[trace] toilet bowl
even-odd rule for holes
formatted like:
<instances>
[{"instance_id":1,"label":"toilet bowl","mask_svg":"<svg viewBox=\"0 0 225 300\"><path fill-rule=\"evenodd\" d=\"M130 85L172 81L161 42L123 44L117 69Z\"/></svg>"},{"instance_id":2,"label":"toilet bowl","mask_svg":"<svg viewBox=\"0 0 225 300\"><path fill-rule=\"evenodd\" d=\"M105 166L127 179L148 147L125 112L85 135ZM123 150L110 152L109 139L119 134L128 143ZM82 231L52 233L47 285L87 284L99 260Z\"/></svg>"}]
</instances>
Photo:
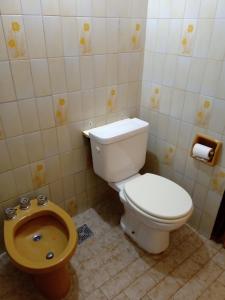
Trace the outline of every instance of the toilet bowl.
<instances>
[{"instance_id":1,"label":"toilet bowl","mask_svg":"<svg viewBox=\"0 0 225 300\"><path fill-rule=\"evenodd\" d=\"M176 229L185 224L188 219L191 215L193 209L192 200L188 193L181 187L175 183L163 177L152 174L148 174L141 175L138 173L144 165L147 147L149 124L141 119L134 118L123 120L92 129L83 133L90 137L94 171L99 176L107 182L114 189L118 192L125 209L125 213L121 219L121 226L124 232L128 234L142 248L151 253L159 253L165 250L169 244L169 232Z\"/></svg>"},{"instance_id":2,"label":"toilet bowl","mask_svg":"<svg viewBox=\"0 0 225 300\"><path fill-rule=\"evenodd\" d=\"M124 204L125 212L120 223L123 230L125 232L145 250L151 253L159 253L164 251L169 245L169 233L185 224L191 215L193 210L192 200L188 193L185 190L175 183L163 177L157 175L146 173L146 174L133 178L125 183L119 194L121 202Z\"/></svg>"},{"instance_id":3,"label":"toilet bowl","mask_svg":"<svg viewBox=\"0 0 225 300\"><path fill-rule=\"evenodd\" d=\"M6 250L12 261L18 268L25 272L32 274L35 284L44 295L49 299L61 299L66 295L70 287L71 277L68 268L68 263L76 248L77 244L77 232L74 224L70 216L62 209L50 201L43 205L37 205L37 199L33 199L27 209L21 209L17 206L17 213L15 217L4 221L4 238Z\"/></svg>"}]
</instances>

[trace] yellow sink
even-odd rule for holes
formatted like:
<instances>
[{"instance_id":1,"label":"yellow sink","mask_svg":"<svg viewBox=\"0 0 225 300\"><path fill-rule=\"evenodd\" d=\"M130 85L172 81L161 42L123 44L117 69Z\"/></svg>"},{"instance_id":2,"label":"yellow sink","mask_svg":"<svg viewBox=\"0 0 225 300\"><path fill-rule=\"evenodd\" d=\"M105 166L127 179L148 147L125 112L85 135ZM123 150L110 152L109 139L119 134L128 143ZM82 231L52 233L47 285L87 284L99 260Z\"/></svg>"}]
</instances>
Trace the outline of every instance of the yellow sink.
<instances>
[{"instance_id":1,"label":"yellow sink","mask_svg":"<svg viewBox=\"0 0 225 300\"><path fill-rule=\"evenodd\" d=\"M70 275L67 268L68 262L76 249L78 237L74 222L66 212L58 206L49 201L44 205L38 205L35 198L27 210L21 210L18 205L16 218L4 221L4 237L6 249L11 259L16 266L24 271L32 274L36 284L43 294L50 299L60 299L65 296L69 289L70 285Z\"/></svg>"}]
</instances>

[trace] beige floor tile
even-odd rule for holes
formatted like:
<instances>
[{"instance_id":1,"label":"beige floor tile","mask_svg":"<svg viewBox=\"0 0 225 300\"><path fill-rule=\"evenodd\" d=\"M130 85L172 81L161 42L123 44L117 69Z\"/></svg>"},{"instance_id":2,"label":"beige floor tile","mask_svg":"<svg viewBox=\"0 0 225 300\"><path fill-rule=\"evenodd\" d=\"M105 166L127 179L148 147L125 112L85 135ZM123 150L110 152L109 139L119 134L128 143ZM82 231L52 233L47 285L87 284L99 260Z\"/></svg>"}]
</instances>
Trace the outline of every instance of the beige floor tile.
<instances>
[{"instance_id":1,"label":"beige floor tile","mask_svg":"<svg viewBox=\"0 0 225 300\"><path fill-rule=\"evenodd\" d=\"M165 300L170 299L171 296L176 293L176 292L181 286L175 279L170 276L167 276L167 277L151 290L148 294L149 297L153 300Z\"/></svg>"},{"instance_id":2,"label":"beige floor tile","mask_svg":"<svg viewBox=\"0 0 225 300\"><path fill-rule=\"evenodd\" d=\"M101 288L102 292L105 294L108 299L112 299L121 293L128 285L132 283L132 277L124 270L118 274L114 277L106 282Z\"/></svg>"},{"instance_id":3,"label":"beige floor tile","mask_svg":"<svg viewBox=\"0 0 225 300\"><path fill-rule=\"evenodd\" d=\"M177 280L180 284L184 285L187 281L191 279L191 277L197 273L200 270L201 266L192 260L192 258L191 257L186 260L174 270L171 274L172 277Z\"/></svg>"},{"instance_id":4,"label":"beige floor tile","mask_svg":"<svg viewBox=\"0 0 225 300\"><path fill-rule=\"evenodd\" d=\"M112 299L115 300L129 300L128 296L123 292L121 293L117 296L114 298Z\"/></svg>"},{"instance_id":5,"label":"beige floor tile","mask_svg":"<svg viewBox=\"0 0 225 300\"><path fill-rule=\"evenodd\" d=\"M123 233L119 225L121 212L114 206L116 201L106 201L94 209L90 209L75 217L75 224L87 224L94 233L94 236L79 245L75 254L71 259L70 271L73 277L71 290L64 300L111 300L124 300L139 299L146 300L169 299L193 300L200 296L204 299L213 299L213 295L222 300L225 286L225 250L219 245L202 237L186 225L171 234L171 242L169 248L164 252L158 255L151 255L142 250ZM13 266L6 255L0 255L0 299L7 300L45 300L35 288L29 275L22 273Z\"/></svg>"},{"instance_id":6,"label":"beige floor tile","mask_svg":"<svg viewBox=\"0 0 225 300\"><path fill-rule=\"evenodd\" d=\"M220 282L216 281L199 297L199 300L224 300L225 298L225 288Z\"/></svg>"},{"instance_id":7,"label":"beige floor tile","mask_svg":"<svg viewBox=\"0 0 225 300\"><path fill-rule=\"evenodd\" d=\"M202 293L204 289L203 290L203 286L197 281L195 280L191 280L186 284L182 287L182 288L178 290L174 296L171 298L174 300L194 300L198 298Z\"/></svg>"},{"instance_id":8,"label":"beige floor tile","mask_svg":"<svg viewBox=\"0 0 225 300\"><path fill-rule=\"evenodd\" d=\"M197 281L205 288L207 287L219 277L222 273L222 269L218 266L212 261L210 261L201 269L200 270L193 278L194 279Z\"/></svg>"},{"instance_id":9,"label":"beige floor tile","mask_svg":"<svg viewBox=\"0 0 225 300\"><path fill-rule=\"evenodd\" d=\"M135 280L124 292L128 297L130 299L136 300L140 299L151 289L156 285L155 281L152 278L150 273L148 272L146 272Z\"/></svg>"},{"instance_id":10,"label":"beige floor tile","mask_svg":"<svg viewBox=\"0 0 225 300\"><path fill-rule=\"evenodd\" d=\"M217 250L213 248L208 249L208 248L204 245L197 249L197 250L192 256L193 261L194 261L202 266L206 264L211 258L212 257L217 253Z\"/></svg>"},{"instance_id":11,"label":"beige floor tile","mask_svg":"<svg viewBox=\"0 0 225 300\"><path fill-rule=\"evenodd\" d=\"M89 295L86 299L87 300L107 300L107 298L102 292L100 289L97 289L97 290Z\"/></svg>"},{"instance_id":12,"label":"beige floor tile","mask_svg":"<svg viewBox=\"0 0 225 300\"><path fill-rule=\"evenodd\" d=\"M222 284L225 286L225 270L218 278L217 280Z\"/></svg>"},{"instance_id":13,"label":"beige floor tile","mask_svg":"<svg viewBox=\"0 0 225 300\"><path fill-rule=\"evenodd\" d=\"M224 269L225 269L225 249L221 249L213 258L213 261L217 263L218 265Z\"/></svg>"}]
</instances>

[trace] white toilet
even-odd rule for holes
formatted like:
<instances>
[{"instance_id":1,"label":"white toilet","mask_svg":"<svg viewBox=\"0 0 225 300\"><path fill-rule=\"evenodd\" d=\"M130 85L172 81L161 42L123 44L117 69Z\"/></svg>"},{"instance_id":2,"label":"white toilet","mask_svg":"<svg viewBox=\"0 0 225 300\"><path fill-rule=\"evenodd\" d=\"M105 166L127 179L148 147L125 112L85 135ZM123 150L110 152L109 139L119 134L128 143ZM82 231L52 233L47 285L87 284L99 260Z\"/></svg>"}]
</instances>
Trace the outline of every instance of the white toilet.
<instances>
[{"instance_id":1,"label":"white toilet","mask_svg":"<svg viewBox=\"0 0 225 300\"><path fill-rule=\"evenodd\" d=\"M147 146L149 123L135 118L116 122L92 129L89 132L91 143L94 170L96 174L105 180L114 189L119 192L120 197L125 209L125 213L122 217L120 223L123 230L142 248L151 253L159 253L165 250L169 244L169 232L178 228L187 222L192 213L193 209L192 199L185 190L175 183L163 177L147 173L141 176L138 172L144 166Z\"/></svg>"}]
</instances>

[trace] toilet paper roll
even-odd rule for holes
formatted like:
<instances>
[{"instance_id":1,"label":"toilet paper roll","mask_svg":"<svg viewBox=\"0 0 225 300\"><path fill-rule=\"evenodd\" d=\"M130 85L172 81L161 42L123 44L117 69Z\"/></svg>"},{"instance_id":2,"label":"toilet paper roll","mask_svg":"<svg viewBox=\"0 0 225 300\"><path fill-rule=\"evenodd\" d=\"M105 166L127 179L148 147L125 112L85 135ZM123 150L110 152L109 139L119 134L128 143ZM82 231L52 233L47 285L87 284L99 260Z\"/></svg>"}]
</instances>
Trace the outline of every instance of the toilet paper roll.
<instances>
[{"instance_id":1,"label":"toilet paper roll","mask_svg":"<svg viewBox=\"0 0 225 300\"><path fill-rule=\"evenodd\" d=\"M214 152L213 148L211 148L207 146L197 143L196 143L193 148L193 151L192 152L194 157L205 160L207 160L207 161L211 159L214 154Z\"/></svg>"}]
</instances>

